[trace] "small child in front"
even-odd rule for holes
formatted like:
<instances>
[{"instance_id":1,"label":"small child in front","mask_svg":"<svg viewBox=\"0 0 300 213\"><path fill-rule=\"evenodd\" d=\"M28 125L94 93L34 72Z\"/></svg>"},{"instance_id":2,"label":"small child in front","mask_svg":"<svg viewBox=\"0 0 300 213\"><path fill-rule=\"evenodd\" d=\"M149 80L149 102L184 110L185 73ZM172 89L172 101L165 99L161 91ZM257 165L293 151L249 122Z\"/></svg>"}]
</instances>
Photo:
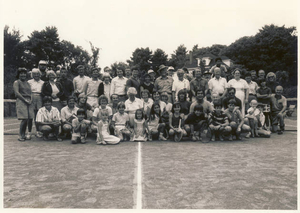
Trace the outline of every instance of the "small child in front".
<instances>
[{"instance_id":1,"label":"small child in front","mask_svg":"<svg viewBox=\"0 0 300 213\"><path fill-rule=\"evenodd\" d=\"M184 128L184 118L180 115L181 106L179 102L176 102L173 104L172 111L169 115L169 125L170 129L169 132L169 136L172 137L174 136L174 141L178 142L179 141L180 141L182 137L187 135L187 134Z\"/></svg>"},{"instance_id":2,"label":"small child in front","mask_svg":"<svg viewBox=\"0 0 300 213\"><path fill-rule=\"evenodd\" d=\"M89 126L90 126L91 122L91 121L84 119L86 115L84 109L81 108L77 110L77 117L72 120L72 125L73 129L71 142L72 144L81 143L83 144L86 143L86 138Z\"/></svg>"},{"instance_id":3,"label":"small child in front","mask_svg":"<svg viewBox=\"0 0 300 213\"><path fill-rule=\"evenodd\" d=\"M130 140L131 136L130 126L129 121L129 116L126 112L125 114L125 104L122 100L121 102L119 102L117 107L118 111L118 112L114 114L112 118L111 125L114 130L114 134L122 141L127 140L125 139Z\"/></svg>"},{"instance_id":4,"label":"small child in front","mask_svg":"<svg viewBox=\"0 0 300 213\"><path fill-rule=\"evenodd\" d=\"M260 113L260 110L258 109L257 108L258 103L257 102L254 98L250 103L250 107L247 111L247 115L246 113L245 118L248 118L250 127L251 129L251 137L258 137L257 128L258 130L258 121L256 116Z\"/></svg>"},{"instance_id":5,"label":"small child in front","mask_svg":"<svg viewBox=\"0 0 300 213\"><path fill-rule=\"evenodd\" d=\"M150 115L147 121L149 123L147 123L149 131L148 134L148 140L151 141L152 141L152 136L156 134L160 135L159 136L159 140L163 141L167 140L163 135L165 128L165 123L162 123L161 118L161 111L160 106L158 103L154 103L151 108Z\"/></svg>"},{"instance_id":6,"label":"small child in front","mask_svg":"<svg viewBox=\"0 0 300 213\"><path fill-rule=\"evenodd\" d=\"M194 108L194 112L190 113L185 121L185 125L187 126L188 125L190 132L190 136L191 136L193 141L202 141L201 133L206 123L206 128L207 126L207 121L205 117L205 115L203 111L203 107L201 105L197 104ZM187 128L186 130L188 131Z\"/></svg>"},{"instance_id":7,"label":"small child in front","mask_svg":"<svg viewBox=\"0 0 300 213\"><path fill-rule=\"evenodd\" d=\"M210 115L209 120L209 126L211 130L212 138L211 136L211 141L215 141L216 136L219 136L219 138L222 142L224 140L223 137L223 135L228 134L230 134L232 129L231 128L229 125L228 118L226 114L222 111L222 105L221 101L218 100L213 102L215 109Z\"/></svg>"},{"instance_id":8,"label":"small child in front","mask_svg":"<svg viewBox=\"0 0 300 213\"><path fill-rule=\"evenodd\" d=\"M145 120L143 110L141 109L137 109L135 113L134 126L134 132L133 141L147 141L146 132L147 125Z\"/></svg>"},{"instance_id":9,"label":"small child in front","mask_svg":"<svg viewBox=\"0 0 300 213\"><path fill-rule=\"evenodd\" d=\"M97 137L96 144L99 145L104 144L102 145L109 144L117 144L120 142L120 138L117 137L109 134L109 124L108 119L109 113L106 111L101 111L101 119L98 123L97 130Z\"/></svg>"}]
</instances>

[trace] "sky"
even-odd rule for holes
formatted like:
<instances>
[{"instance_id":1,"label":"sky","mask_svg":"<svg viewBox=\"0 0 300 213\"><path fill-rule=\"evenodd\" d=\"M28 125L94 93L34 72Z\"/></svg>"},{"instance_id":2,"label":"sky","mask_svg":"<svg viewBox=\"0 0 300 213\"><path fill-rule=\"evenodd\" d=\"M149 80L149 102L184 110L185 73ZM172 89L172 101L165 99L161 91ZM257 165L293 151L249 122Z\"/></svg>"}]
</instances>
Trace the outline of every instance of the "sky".
<instances>
[{"instance_id":1,"label":"sky","mask_svg":"<svg viewBox=\"0 0 300 213\"><path fill-rule=\"evenodd\" d=\"M206 47L215 44L229 45L241 37L254 35L265 25L274 24L278 26L284 25L287 27L298 26L299 20L297 16L300 1L294 0L250 0L222 0L207 1L201 0L187 0L183 1L155 0L148 1L126 0L105 0L53 0L49 1L39 0L1 0L1 18L2 24L20 30L24 40L35 30L43 30L47 26L56 26L61 40L67 40L90 51L89 40L95 46L101 48L99 62L100 67L108 66L117 61L125 62L132 56L132 52L137 48L148 47L154 52L158 48L164 50L170 57L179 45L184 44L190 51L196 43L200 47Z\"/></svg>"}]
</instances>

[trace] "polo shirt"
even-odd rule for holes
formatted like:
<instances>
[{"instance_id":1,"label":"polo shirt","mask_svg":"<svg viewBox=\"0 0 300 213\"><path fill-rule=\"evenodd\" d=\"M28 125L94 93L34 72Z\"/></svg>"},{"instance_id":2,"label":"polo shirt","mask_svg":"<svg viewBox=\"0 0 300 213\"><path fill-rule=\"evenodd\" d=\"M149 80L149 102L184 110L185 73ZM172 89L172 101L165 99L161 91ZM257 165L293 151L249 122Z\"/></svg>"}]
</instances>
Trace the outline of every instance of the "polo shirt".
<instances>
[{"instance_id":1,"label":"polo shirt","mask_svg":"<svg viewBox=\"0 0 300 213\"><path fill-rule=\"evenodd\" d=\"M226 88L228 88L227 80L226 79L221 77L218 79L216 79L216 77L213 78L208 81L208 87L211 91L211 95L213 93L222 94L224 93Z\"/></svg>"}]
</instances>

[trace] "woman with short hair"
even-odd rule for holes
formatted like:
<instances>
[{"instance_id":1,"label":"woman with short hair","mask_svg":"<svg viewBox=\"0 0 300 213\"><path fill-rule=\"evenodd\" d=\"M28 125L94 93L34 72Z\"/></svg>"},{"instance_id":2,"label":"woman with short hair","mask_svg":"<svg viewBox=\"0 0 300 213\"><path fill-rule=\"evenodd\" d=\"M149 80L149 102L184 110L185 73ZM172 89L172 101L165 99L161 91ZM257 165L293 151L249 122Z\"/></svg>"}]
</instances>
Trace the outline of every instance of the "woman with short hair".
<instances>
[{"instance_id":1,"label":"woman with short hair","mask_svg":"<svg viewBox=\"0 0 300 213\"><path fill-rule=\"evenodd\" d=\"M15 81L13 85L14 92L16 97L16 106L17 116L18 120L21 120L20 127L19 135L19 139L18 140L20 141L31 140L32 120L34 117L34 112L32 102L32 93L30 84L26 81L27 79L27 69L25 68L18 68L16 78L19 79ZM28 132L26 136L25 136L27 125L28 127Z\"/></svg>"}]
</instances>

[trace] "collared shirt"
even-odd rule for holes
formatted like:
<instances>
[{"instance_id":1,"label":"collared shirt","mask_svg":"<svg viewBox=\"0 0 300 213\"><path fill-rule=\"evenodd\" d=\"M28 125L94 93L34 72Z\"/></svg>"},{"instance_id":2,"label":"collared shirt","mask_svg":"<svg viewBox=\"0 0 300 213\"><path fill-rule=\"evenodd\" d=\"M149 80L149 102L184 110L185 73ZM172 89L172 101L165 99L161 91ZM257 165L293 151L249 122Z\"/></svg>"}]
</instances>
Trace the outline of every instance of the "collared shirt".
<instances>
[{"instance_id":1,"label":"collared shirt","mask_svg":"<svg viewBox=\"0 0 300 213\"><path fill-rule=\"evenodd\" d=\"M146 103L144 99L141 99L143 103L144 113L145 111L146 113L148 106L150 110L153 104L153 100L150 98L149 97L147 102Z\"/></svg>"},{"instance_id":2,"label":"collared shirt","mask_svg":"<svg viewBox=\"0 0 300 213\"><path fill-rule=\"evenodd\" d=\"M51 122L59 120L60 121L61 119L59 111L56 107L51 106L51 110L49 111L44 107L40 108L37 113L36 118L36 122Z\"/></svg>"},{"instance_id":3,"label":"collared shirt","mask_svg":"<svg viewBox=\"0 0 300 213\"><path fill-rule=\"evenodd\" d=\"M129 121L129 116L128 114L124 112L125 113L121 114L118 112L114 114L112 118L112 121L114 121L116 126L119 125L125 125L127 121L128 123Z\"/></svg>"},{"instance_id":4,"label":"collared shirt","mask_svg":"<svg viewBox=\"0 0 300 213\"><path fill-rule=\"evenodd\" d=\"M186 89L188 92L190 89L190 83L187 79L183 79L181 82L178 78L178 81L174 81L172 85L172 91L175 92L175 100L178 101L178 92L182 89Z\"/></svg>"},{"instance_id":5,"label":"collared shirt","mask_svg":"<svg viewBox=\"0 0 300 213\"><path fill-rule=\"evenodd\" d=\"M190 89L195 92L198 90L207 90L208 88L208 82L207 80L202 78L198 80L197 78L193 78L195 79L191 80L190 85Z\"/></svg>"},{"instance_id":6,"label":"collared shirt","mask_svg":"<svg viewBox=\"0 0 300 213\"><path fill-rule=\"evenodd\" d=\"M212 123L215 127L216 126L220 124L224 124L224 123L228 122L228 118L226 114L225 114L222 110L220 114L217 114L215 110L211 113L211 125Z\"/></svg>"},{"instance_id":7,"label":"collared shirt","mask_svg":"<svg viewBox=\"0 0 300 213\"><path fill-rule=\"evenodd\" d=\"M30 83L32 93L36 93L41 94L42 87L44 83L45 82L41 80L37 81L33 79L29 79L31 80L28 80L29 85Z\"/></svg>"},{"instance_id":8,"label":"collared shirt","mask_svg":"<svg viewBox=\"0 0 300 213\"><path fill-rule=\"evenodd\" d=\"M143 102L140 100L142 99L136 98L135 99L133 102L128 99L125 101L125 111L128 111L128 114L134 114L137 109L142 109L143 107Z\"/></svg>"},{"instance_id":9,"label":"collared shirt","mask_svg":"<svg viewBox=\"0 0 300 213\"><path fill-rule=\"evenodd\" d=\"M208 87L211 91L211 93L215 93L222 94L224 93L226 88L228 88L227 80L226 79L221 77L218 79L217 80L215 76L214 78L210 79L208 83Z\"/></svg>"},{"instance_id":10,"label":"collared shirt","mask_svg":"<svg viewBox=\"0 0 300 213\"><path fill-rule=\"evenodd\" d=\"M95 81L91 79L88 79L85 83L83 87L83 90L87 96L92 97L98 97L98 89L99 85L102 81L98 79Z\"/></svg>"},{"instance_id":11,"label":"collared shirt","mask_svg":"<svg viewBox=\"0 0 300 213\"><path fill-rule=\"evenodd\" d=\"M84 76L82 77L79 75L77 76L73 79L74 92L77 93L81 93L85 92L83 91L83 87L86 81L90 79L88 76Z\"/></svg>"},{"instance_id":12,"label":"collared shirt","mask_svg":"<svg viewBox=\"0 0 300 213\"><path fill-rule=\"evenodd\" d=\"M162 77L157 78L154 85L154 90L160 92L158 93L167 92L169 95L172 92L173 78L169 76L168 75L166 79L162 79Z\"/></svg>"},{"instance_id":13,"label":"collared shirt","mask_svg":"<svg viewBox=\"0 0 300 213\"><path fill-rule=\"evenodd\" d=\"M258 87L257 83L253 81L252 80L249 84L248 82L249 90L249 94L256 95L256 90L257 92Z\"/></svg>"},{"instance_id":14,"label":"collared shirt","mask_svg":"<svg viewBox=\"0 0 300 213\"><path fill-rule=\"evenodd\" d=\"M107 106L103 109L102 110L101 106L100 106L96 108L93 113L93 117L95 117L97 122L100 121L101 117L101 113L102 111L106 111L108 112L108 116L112 116L113 112L112 114L112 110L111 107Z\"/></svg>"},{"instance_id":15,"label":"collared shirt","mask_svg":"<svg viewBox=\"0 0 300 213\"><path fill-rule=\"evenodd\" d=\"M68 120L71 120L69 119L73 116L74 118L77 117L77 113L78 107L75 106L73 109L71 109L67 106L66 106L62 108L61 111L61 118L62 122L64 122Z\"/></svg>"},{"instance_id":16,"label":"collared shirt","mask_svg":"<svg viewBox=\"0 0 300 213\"><path fill-rule=\"evenodd\" d=\"M125 77L119 78L118 76L114 78L113 78L111 82L111 94L124 95L126 95L126 84L128 79Z\"/></svg>"}]
</instances>

